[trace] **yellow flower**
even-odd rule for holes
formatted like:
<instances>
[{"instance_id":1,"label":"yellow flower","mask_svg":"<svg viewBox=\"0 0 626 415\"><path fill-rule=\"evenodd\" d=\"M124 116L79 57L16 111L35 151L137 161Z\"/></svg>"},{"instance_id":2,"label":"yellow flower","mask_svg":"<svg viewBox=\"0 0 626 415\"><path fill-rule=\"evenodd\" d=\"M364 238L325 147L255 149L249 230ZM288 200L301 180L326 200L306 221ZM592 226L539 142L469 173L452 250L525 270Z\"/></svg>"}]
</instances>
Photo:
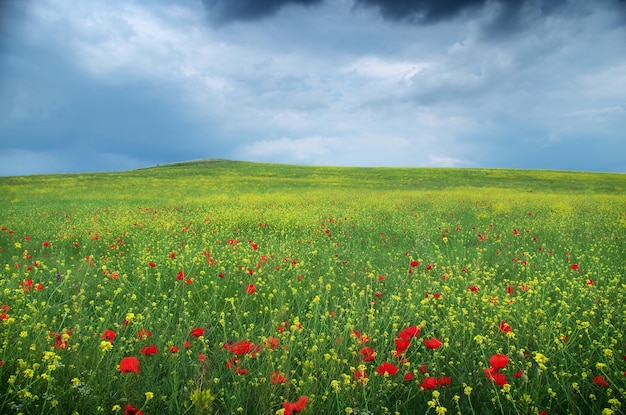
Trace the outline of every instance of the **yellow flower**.
<instances>
[{"instance_id":1,"label":"yellow flower","mask_svg":"<svg viewBox=\"0 0 626 415\"><path fill-rule=\"evenodd\" d=\"M102 352L106 352L110 351L113 347L113 345L109 342L104 340L100 342L100 346L99 347Z\"/></svg>"},{"instance_id":2,"label":"yellow flower","mask_svg":"<svg viewBox=\"0 0 626 415\"><path fill-rule=\"evenodd\" d=\"M146 398L146 400L150 400L153 399L154 395L153 392L145 392L145 394L144 394Z\"/></svg>"},{"instance_id":3,"label":"yellow flower","mask_svg":"<svg viewBox=\"0 0 626 415\"><path fill-rule=\"evenodd\" d=\"M536 361L540 369L545 370L548 368L545 365L545 363L547 363L549 359L544 355L538 352L535 352L534 360Z\"/></svg>"},{"instance_id":4,"label":"yellow flower","mask_svg":"<svg viewBox=\"0 0 626 415\"><path fill-rule=\"evenodd\" d=\"M447 411L447 409L446 408L442 406L438 406L435 411L438 415L442 415L446 413Z\"/></svg>"},{"instance_id":5,"label":"yellow flower","mask_svg":"<svg viewBox=\"0 0 626 415\"><path fill-rule=\"evenodd\" d=\"M121 410L121 406L116 404L112 408L112 412L117 412Z\"/></svg>"}]
</instances>

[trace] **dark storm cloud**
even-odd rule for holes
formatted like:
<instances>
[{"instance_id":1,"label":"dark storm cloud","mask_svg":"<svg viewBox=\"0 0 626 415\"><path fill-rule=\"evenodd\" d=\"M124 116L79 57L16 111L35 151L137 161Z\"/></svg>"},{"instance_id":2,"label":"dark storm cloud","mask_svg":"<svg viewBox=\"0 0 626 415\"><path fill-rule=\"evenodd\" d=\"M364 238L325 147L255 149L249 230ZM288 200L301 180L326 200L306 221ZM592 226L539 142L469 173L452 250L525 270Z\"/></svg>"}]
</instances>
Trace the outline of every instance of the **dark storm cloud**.
<instances>
[{"instance_id":1,"label":"dark storm cloud","mask_svg":"<svg viewBox=\"0 0 626 415\"><path fill-rule=\"evenodd\" d=\"M626 0L598 0L594 5L570 0L353 0L354 9L376 9L385 20L417 24L432 24L468 15L487 11L491 12L491 20L483 27L486 35L504 35L517 32L522 29L529 23L528 19L547 17L560 11L565 5L577 3L585 8L597 6L608 6L614 8L621 24L626 24ZM212 22L219 25L235 21L250 21L273 15L283 7L291 4L305 6L320 4L330 0L202 0Z\"/></svg>"},{"instance_id":2,"label":"dark storm cloud","mask_svg":"<svg viewBox=\"0 0 626 415\"><path fill-rule=\"evenodd\" d=\"M239 20L253 20L273 15L280 9L285 6L291 4L309 6L320 2L323 0L202 0L202 2L209 13L210 20L218 24L226 23Z\"/></svg>"}]
</instances>

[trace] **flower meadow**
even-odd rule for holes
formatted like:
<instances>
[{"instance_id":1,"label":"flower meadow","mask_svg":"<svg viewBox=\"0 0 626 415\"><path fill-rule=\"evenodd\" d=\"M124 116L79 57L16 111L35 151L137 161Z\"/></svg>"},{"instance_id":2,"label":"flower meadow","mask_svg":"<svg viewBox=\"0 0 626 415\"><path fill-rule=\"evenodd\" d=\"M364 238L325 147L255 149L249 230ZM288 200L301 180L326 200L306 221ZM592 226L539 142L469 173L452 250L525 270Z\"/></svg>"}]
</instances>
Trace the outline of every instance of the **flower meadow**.
<instances>
[{"instance_id":1,"label":"flower meadow","mask_svg":"<svg viewBox=\"0 0 626 415\"><path fill-rule=\"evenodd\" d=\"M619 414L626 404L626 243L626 197L620 196L474 189L373 191L363 186L339 191L301 188L286 192L211 194L173 204L154 196L145 200L3 204L0 220L0 412L8 414L391 414Z\"/></svg>"}]
</instances>

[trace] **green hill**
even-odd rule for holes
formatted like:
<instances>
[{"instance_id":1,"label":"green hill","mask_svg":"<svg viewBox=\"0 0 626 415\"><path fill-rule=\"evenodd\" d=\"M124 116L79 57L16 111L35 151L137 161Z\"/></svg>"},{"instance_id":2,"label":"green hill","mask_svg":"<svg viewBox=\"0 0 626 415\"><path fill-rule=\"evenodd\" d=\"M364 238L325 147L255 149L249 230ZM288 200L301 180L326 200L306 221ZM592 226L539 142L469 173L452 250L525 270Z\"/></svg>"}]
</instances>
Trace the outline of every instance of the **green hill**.
<instances>
[{"instance_id":1,"label":"green hill","mask_svg":"<svg viewBox=\"0 0 626 415\"><path fill-rule=\"evenodd\" d=\"M275 164L210 159L184 162L120 172L106 173L88 173L0 177L0 203L13 202L37 203L49 199L58 201L81 200L154 200L183 201L220 195L233 196L240 194L295 193L305 190L333 193L339 191L425 191L432 192L450 190L510 191L524 193L610 194L620 195L626 193L626 174L561 171L502 169L331 167Z\"/></svg>"}]
</instances>

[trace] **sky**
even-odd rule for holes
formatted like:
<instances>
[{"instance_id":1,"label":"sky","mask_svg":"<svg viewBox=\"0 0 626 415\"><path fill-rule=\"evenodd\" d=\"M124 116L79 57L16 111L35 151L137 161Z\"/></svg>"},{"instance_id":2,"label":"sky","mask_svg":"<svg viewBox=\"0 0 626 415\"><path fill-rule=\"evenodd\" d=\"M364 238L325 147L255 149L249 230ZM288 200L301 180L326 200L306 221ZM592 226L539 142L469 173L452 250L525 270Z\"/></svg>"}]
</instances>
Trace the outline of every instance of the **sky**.
<instances>
[{"instance_id":1,"label":"sky","mask_svg":"<svg viewBox=\"0 0 626 415\"><path fill-rule=\"evenodd\" d=\"M213 158L306 165L551 169L626 173L626 0L86 0L0 0L0 176L126 170L196 159Z\"/></svg>"}]
</instances>

